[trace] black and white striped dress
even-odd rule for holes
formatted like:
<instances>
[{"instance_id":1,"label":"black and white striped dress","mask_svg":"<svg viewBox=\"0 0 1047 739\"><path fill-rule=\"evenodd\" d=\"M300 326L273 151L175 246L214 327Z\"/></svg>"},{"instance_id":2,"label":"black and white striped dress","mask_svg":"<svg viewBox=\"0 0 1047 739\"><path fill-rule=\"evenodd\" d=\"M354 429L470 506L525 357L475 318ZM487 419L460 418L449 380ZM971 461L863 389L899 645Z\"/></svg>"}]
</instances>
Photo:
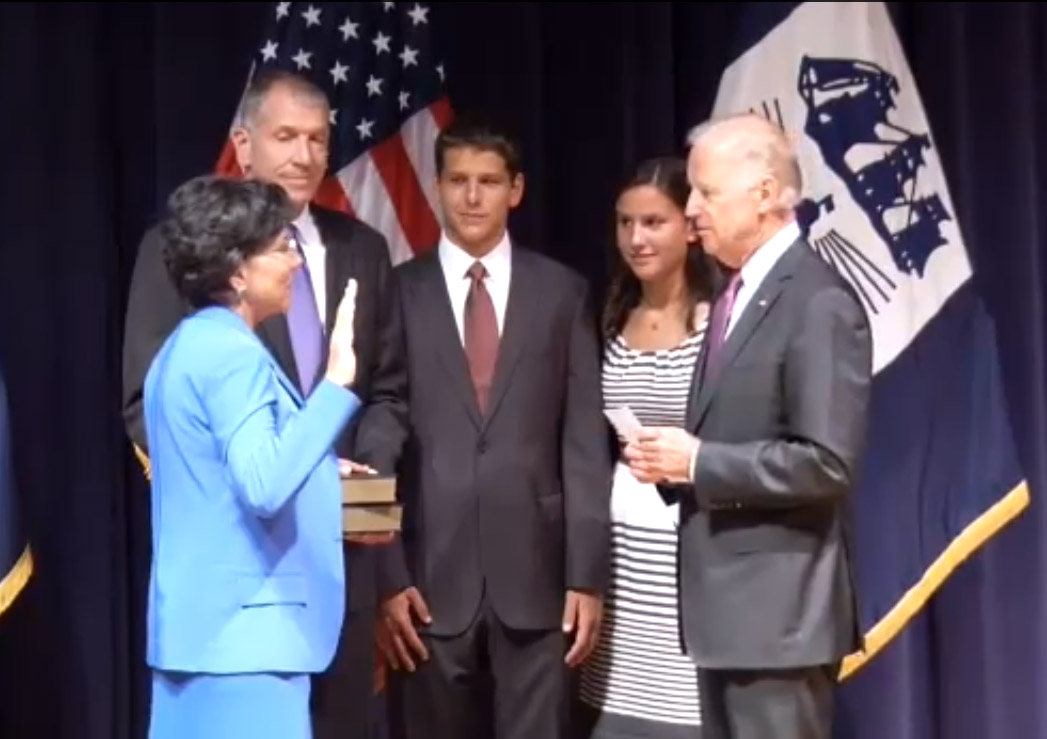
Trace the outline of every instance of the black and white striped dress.
<instances>
[{"instance_id":1,"label":"black and white striped dress","mask_svg":"<svg viewBox=\"0 0 1047 739\"><path fill-rule=\"evenodd\" d=\"M652 486L638 484L624 465L618 464L612 496L612 579L605 606L605 623L599 643L581 672L579 699L601 713L597 735L619 737L699 737L701 716L696 667L681 650L677 590L677 542L678 506L667 506ZM683 426L695 365L704 333L705 326L677 346L663 350L643 351L630 348L622 336L609 343L605 352L602 381L605 407L630 407L643 425Z\"/></svg>"}]
</instances>

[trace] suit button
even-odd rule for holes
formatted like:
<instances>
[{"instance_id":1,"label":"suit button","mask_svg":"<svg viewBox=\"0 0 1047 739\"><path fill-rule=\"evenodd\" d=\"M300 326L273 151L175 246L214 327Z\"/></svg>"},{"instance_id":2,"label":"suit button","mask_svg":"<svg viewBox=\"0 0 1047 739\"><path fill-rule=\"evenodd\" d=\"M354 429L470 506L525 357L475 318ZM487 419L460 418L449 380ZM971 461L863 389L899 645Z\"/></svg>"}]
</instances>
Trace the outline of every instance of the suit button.
<instances>
[{"instance_id":1,"label":"suit button","mask_svg":"<svg viewBox=\"0 0 1047 739\"><path fill-rule=\"evenodd\" d=\"M487 444L486 440L482 439L478 441L477 450L480 454L484 454L487 450Z\"/></svg>"}]
</instances>

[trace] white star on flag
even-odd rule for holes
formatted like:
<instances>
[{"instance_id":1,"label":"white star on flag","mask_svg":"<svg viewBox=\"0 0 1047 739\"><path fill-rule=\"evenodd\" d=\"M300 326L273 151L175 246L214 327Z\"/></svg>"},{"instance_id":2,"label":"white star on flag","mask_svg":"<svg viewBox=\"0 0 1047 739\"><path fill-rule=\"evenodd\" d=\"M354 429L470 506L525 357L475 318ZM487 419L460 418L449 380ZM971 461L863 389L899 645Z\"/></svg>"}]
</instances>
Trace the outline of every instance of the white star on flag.
<instances>
[{"instance_id":1,"label":"white star on flag","mask_svg":"<svg viewBox=\"0 0 1047 739\"><path fill-rule=\"evenodd\" d=\"M340 62L336 60L335 65L331 68L330 73L333 79L333 83L336 85L341 82L347 82L347 72L349 71L349 67L340 63Z\"/></svg>"},{"instance_id":2,"label":"white star on flag","mask_svg":"<svg viewBox=\"0 0 1047 739\"><path fill-rule=\"evenodd\" d=\"M405 46L405 47L399 56L403 64L404 68L417 65L418 50L413 49L409 46Z\"/></svg>"},{"instance_id":3,"label":"white star on flag","mask_svg":"<svg viewBox=\"0 0 1047 739\"><path fill-rule=\"evenodd\" d=\"M338 30L342 33L344 41L348 41L349 38L359 38L357 29L360 24L352 22L351 18L347 17L344 22L339 28Z\"/></svg>"},{"instance_id":4,"label":"white star on flag","mask_svg":"<svg viewBox=\"0 0 1047 739\"><path fill-rule=\"evenodd\" d=\"M306 22L306 28L315 25L320 25L320 9L313 6L310 6L307 10L302 13L303 18Z\"/></svg>"},{"instance_id":5,"label":"white star on flag","mask_svg":"<svg viewBox=\"0 0 1047 739\"><path fill-rule=\"evenodd\" d=\"M427 23L427 16L429 9L418 4L415 4L414 8L408 12L408 16L412 19L413 25L418 26L416 25Z\"/></svg>"},{"instance_id":6,"label":"white star on flag","mask_svg":"<svg viewBox=\"0 0 1047 739\"><path fill-rule=\"evenodd\" d=\"M310 59L312 52L307 52L303 49L300 49L298 53L292 58L299 70L311 68Z\"/></svg>"}]
</instances>

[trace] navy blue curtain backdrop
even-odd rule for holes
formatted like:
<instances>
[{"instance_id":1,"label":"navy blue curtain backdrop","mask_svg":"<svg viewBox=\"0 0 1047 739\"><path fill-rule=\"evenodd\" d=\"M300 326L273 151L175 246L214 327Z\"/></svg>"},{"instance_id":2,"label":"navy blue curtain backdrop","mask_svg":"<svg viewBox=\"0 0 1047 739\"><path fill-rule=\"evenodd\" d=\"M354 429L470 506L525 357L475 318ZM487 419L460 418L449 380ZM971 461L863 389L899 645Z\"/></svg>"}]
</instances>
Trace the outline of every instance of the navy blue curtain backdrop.
<instances>
[{"instance_id":1,"label":"navy blue curtain backdrop","mask_svg":"<svg viewBox=\"0 0 1047 739\"><path fill-rule=\"evenodd\" d=\"M4 144L0 180L0 360L7 387L21 510L34 548L37 568L28 588L0 621L0 738L131 739L145 736L148 701L142 630L149 544L147 491L124 435L119 415L120 351L126 291L139 237L174 185L213 166L271 5L220 3L13 3L0 6L0 140ZM935 600L885 652L843 686L837 739L1029 739L1047 736L1047 687L1045 514L1038 495L1047 488L1047 268L1041 255L1047 244L1047 149L1044 145L1047 12L1031 3L948 3L891 5L926 107L969 246L979 289L997 324L1007 396L1033 499L1032 507L951 578ZM525 139L528 191L513 225L521 239L585 272L599 290L606 276L611 212L617 182L640 157L681 151L684 132L709 111L744 3L625 3L586 6L579 3L437 3L431 8L454 107L485 106L516 117Z\"/></svg>"}]
</instances>

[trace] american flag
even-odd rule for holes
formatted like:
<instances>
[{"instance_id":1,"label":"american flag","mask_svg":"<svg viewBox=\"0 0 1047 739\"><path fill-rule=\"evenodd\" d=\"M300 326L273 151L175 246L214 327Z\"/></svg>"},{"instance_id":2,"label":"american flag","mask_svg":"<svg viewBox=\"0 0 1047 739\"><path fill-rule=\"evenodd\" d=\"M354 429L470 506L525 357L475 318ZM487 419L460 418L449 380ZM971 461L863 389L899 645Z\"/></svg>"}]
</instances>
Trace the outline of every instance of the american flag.
<instances>
[{"instance_id":1,"label":"american flag","mask_svg":"<svg viewBox=\"0 0 1047 739\"><path fill-rule=\"evenodd\" d=\"M279 2L271 6L264 35L254 56L250 75L274 67L299 73L321 87L330 99L332 132L328 175L315 201L349 213L380 231L387 238L394 265L403 261L437 243L440 229L434 187L436 174L433 153L434 138L453 118L444 83L444 69L433 49L429 6L417 3L383 2L311 3ZM219 173L240 175L231 145L227 143L217 164Z\"/></svg>"}]
</instances>

